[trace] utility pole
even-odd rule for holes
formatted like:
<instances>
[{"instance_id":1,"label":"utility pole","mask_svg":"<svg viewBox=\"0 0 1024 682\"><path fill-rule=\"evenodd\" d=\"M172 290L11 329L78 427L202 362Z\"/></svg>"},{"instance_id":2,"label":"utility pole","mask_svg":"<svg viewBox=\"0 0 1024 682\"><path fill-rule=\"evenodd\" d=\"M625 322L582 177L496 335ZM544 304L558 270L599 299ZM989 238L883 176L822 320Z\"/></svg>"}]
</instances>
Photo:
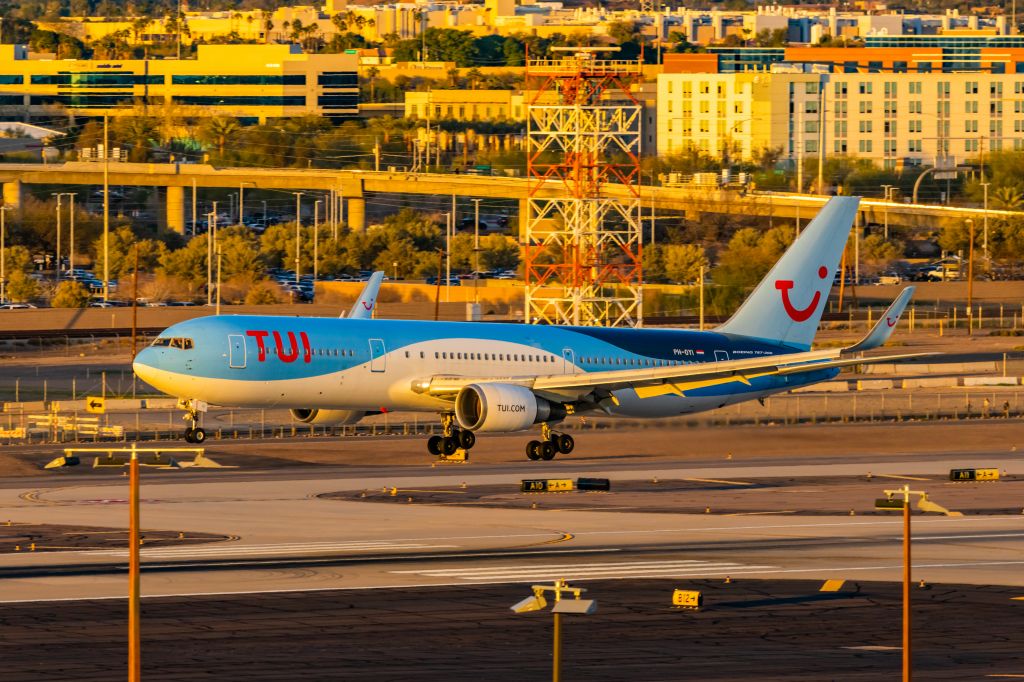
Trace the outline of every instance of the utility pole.
<instances>
[{"instance_id":1,"label":"utility pole","mask_svg":"<svg viewBox=\"0 0 1024 682\"><path fill-rule=\"evenodd\" d=\"M450 287L451 271L450 252L451 238L453 230L453 214L447 212L446 217L445 259L445 302L450 303Z\"/></svg>"},{"instance_id":2,"label":"utility pole","mask_svg":"<svg viewBox=\"0 0 1024 682\"><path fill-rule=\"evenodd\" d=\"M216 301L215 314L220 316L221 310L221 278L222 256L223 254L221 245L217 243L216 248L217 265L216 286Z\"/></svg>"},{"instance_id":3,"label":"utility pole","mask_svg":"<svg viewBox=\"0 0 1024 682\"><path fill-rule=\"evenodd\" d=\"M141 678L140 598L140 540L139 533L140 521L139 464L135 444L133 443L129 468L130 497L129 562L129 682L140 682Z\"/></svg>"},{"instance_id":4,"label":"utility pole","mask_svg":"<svg viewBox=\"0 0 1024 682\"><path fill-rule=\"evenodd\" d=\"M104 155L103 178L103 242L104 264L103 301L109 301L109 177L109 138L108 115L104 115L104 138L103 151Z\"/></svg>"},{"instance_id":5,"label":"utility pole","mask_svg":"<svg viewBox=\"0 0 1024 682\"><path fill-rule=\"evenodd\" d=\"M195 236L197 232L197 187L196 180L194 177L192 180L192 235Z\"/></svg>"},{"instance_id":6,"label":"utility pole","mask_svg":"<svg viewBox=\"0 0 1024 682\"><path fill-rule=\"evenodd\" d=\"M895 187L891 185L882 185L884 192L885 207L884 208L884 231L883 235L885 240L888 240L889 236L888 206L891 194L891 190Z\"/></svg>"},{"instance_id":7,"label":"utility pole","mask_svg":"<svg viewBox=\"0 0 1024 682\"><path fill-rule=\"evenodd\" d=\"M705 275L705 269L703 265L700 266L699 283L699 330L704 331L704 322L705 308L704 303L705 299L704 295Z\"/></svg>"}]
</instances>

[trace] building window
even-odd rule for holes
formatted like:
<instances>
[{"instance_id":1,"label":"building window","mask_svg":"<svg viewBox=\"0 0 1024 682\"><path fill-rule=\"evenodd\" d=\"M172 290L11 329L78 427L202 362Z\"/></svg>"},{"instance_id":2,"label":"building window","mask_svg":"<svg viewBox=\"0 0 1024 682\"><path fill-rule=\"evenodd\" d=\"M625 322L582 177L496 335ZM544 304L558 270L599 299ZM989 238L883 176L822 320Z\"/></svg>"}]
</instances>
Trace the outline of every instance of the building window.
<instances>
[{"instance_id":1,"label":"building window","mask_svg":"<svg viewBox=\"0 0 1024 682\"><path fill-rule=\"evenodd\" d=\"M354 72L323 72L318 75L317 83L321 86L330 87L358 87L358 75ZM298 76L304 80L301 84L305 84L304 77Z\"/></svg>"},{"instance_id":2,"label":"building window","mask_svg":"<svg viewBox=\"0 0 1024 682\"><path fill-rule=\"evenodd\" d=\"M834 121L834 137L847 137L847 121Z\"/></svg>"},{"instance_id":3,"label":"building window","mask_svg":"<svg viewBox=\"0 0 1024 682\"><path fill-rule=\"evenodd\" d=\"M894 61L892 71L895 73L908 73L908 61Z\"/></svg>"},{"instance_id":4,"label":"building window","mask_svg":"<svg viewBox=\"0 0 1024 682\"><path fill-rule=\"evenodd\" d=\"M912 114L922 114L922 101L910 101L908 107L908 112Z\"/></svg>"},{"instance_id":5,"label":"building window","mask_svg":"<svg viewBox=\"0 0 1024 682\"><path fill-rule=\"evenodd\" d=\"M965 83L965 94L978 94L978 81L969 81Z\"/></svg>"},{"instance_id":6,"label":"building window","mask_svg":"<svg viewBox=\"0 0 1024 682\"><path fill-rule=\"evenodd\" d=\"M817 95L819 91L819 83L809 82L805 84L805 94L810 95Z\"/></svg>"},{"instance_id":7,"label":"building window","mask_svg":"<svg viewBox=\"0 0 1024 682\"><path fill-rule=\"evenodd\" d=\"M290 85L297 85L302 86L306 84L306 79L304 75L299 74L295 75L172 75L171 79L172 85L275 85L279 86Z\"/></svg>"},{"instance_id":8,"label":"building window","mask_svg":"<svg viewBox=\"0 0 1024 682\"><path fill-rule=\"evenodd\" d=\"M868 94L868 95L872 94L873 90L873 84L870 82L860 82L859 85L859 94L863 95Z\"/></svg>"},{"instance_id":9,"label":"building window","mask_svg":"<svg viewBox=\"0 0 1024 682\"><path fill-rule=\"evenodd\" d=\"M975 99L975 101L965 101L965 113L972 114L970 113L977 114L978 112L978 103Z\"/></svg>"},{"instance_id":10,"label":"building window","mask_svg":"<svg viewBox=\"0 0 1024 682\"><path fill-rule=\"evenodd\" d=\"M908 143L908 153L922 153L922 140L909 140Z\"/></svg>"},{"instance_id":11,"label":"building window","mask_svg":"<svg viewBox=\"0 0 1024 682\"><path fill-rule=\"evenodd\" d=\"M859 151L862 153L872 153L872 140L859 140Z\"/></svg>"},{"instance_id":12,"label":"building window","mask_svg":"<svg viewBox=\"0 0 1024 682\"><path fill-rule=\"evenodd\" d=\"M805 153L817 153L818 149L818 144L816 140L806 140L805 143Z\"/></svg>"},{"instance_id":13,"label":"building window","mask_svg":"<svg viewBox=\"0 0 1024 682\"><path fill-rule=\"evenodd\" d=\"M861 101L859 104L859 110L861 114L873 114L873 103L870 101Z\"/></svg>"},{"instance_id":14,"label":"building window","mask_svg":"<svg viewBox=\"0 0 1024 682\"><path fill-rule=\"evenodd\" d=\"M908 124L908 133L922 133L922 120L911 120Z\"/></svg>"},{"instance_id":15,"label":"building window","mask_svg":"<svg viewBox=\"0 0 1024 682\"><path fill-rule=\"evenodd\" d=\"M965 120L964 133L978 133L978 120Z\"/></svg>"},{"instance_id":16,"label":"building window","mask_svg":"<svg viewBox=\"0 0 1024 682\"><path fill-rule=\"evenodd\" d=\"M202 96L184 95L172 97L175 103L182 104L204 106L261 106L302 107L306 106L306 96L224 96L216 95Z\"/></svg>"},{"instance_id":17,"label":"building window","mask_svg":"<svg viewBox=\"0 0 1024 682\"><path fill-rule=\"evenodd\" d=\"M909 94L915 94L920 95L922 92L922 84L919 80L915 82L910 82L908 85L908 90Z\"/></svg>"},{"instance_id":18,"label":"building window","mask_svg":"<svg viewBox=\"0 0 1024 682\"><path fill-rule=\"evenodd\" d=\"M848 90L846 82L836 82L834 85L835 97L846 97Z\"/></svg>"},{"instance_id":19,"label":"building window","mask_svg":"<svg viewBox=\"0 0 1024 682\"><path fill-rule=\"evenodd\" d=\"M840 140L836 139L834 143L834 149L835 153L845 154L847 151L847 144L846 140Z\"/></svg>"},{"instance_id":20,"label":"building window","mask_svg":"<svg viewBox=\"0 0 1024 682\"><path fill-rule=\"evenodd\" d=\"M863 120L859 122L859 129L860 133L864 134L873 133L873 122L869 120Z\"/></svg>"}]
</instances>

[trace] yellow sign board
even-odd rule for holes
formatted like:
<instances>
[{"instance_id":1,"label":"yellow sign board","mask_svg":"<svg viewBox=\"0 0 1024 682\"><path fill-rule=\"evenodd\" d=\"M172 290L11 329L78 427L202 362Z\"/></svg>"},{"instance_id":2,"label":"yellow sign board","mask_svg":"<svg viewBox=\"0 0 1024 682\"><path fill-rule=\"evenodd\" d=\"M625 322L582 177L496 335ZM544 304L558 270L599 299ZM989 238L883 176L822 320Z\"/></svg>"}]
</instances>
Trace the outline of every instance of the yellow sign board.
<instances>
[{"instance_id":1,"label":"yellow sign board","mask_svg":"<svg viewBox=\"0 0 1024 682\"><path fill-rule=\"evenodd\" d=\"M672 601L672 605L676 607L696 609L702 605L702 595L700 591L682 590L677 589L673 591Z\"/></svg>"},{"instance_id":2,"label":"yellow sign board","mask_svg":"<svg viewBox=\"0 0 1024 682\"><path fill-rule=\"evenodd\" d=\"M573 479L525 479L521 481L521 492L558 492L573 491L575 488Z\"/></svg>"},{"instance_id":3,"label":"yellow sign board","mask_svg":"<svg viewBox=\"0 0 1024 682\"><path fill-rule=\"evenodd\" d=\"M101 414L105 413L105 397L90 396L85 400L86 411L95 414Z\"/></svg>"}]
</instances>

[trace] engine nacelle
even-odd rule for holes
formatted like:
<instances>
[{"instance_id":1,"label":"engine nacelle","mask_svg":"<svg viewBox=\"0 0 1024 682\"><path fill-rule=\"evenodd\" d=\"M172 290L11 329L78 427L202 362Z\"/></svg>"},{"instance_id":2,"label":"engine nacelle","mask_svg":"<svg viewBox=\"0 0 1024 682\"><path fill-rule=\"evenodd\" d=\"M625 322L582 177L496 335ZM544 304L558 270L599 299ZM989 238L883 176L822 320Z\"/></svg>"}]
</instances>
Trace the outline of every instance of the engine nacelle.
<instances>
[{"instance_id":1,"label":"engine nacelle","mask_svg":"<svg viewBox=\"0 0 1024 682\"><path fill-rule=\"evenodd\" d=\"M365 411L334 410L324 410L318 409L304 408L290 410L292 417L298 421L305 423L320 425L345 425L354 424L367 415Z\"/></svg>"},{"instance_id":2,"label":"engine nacelle","mask_svg":"<svg viewBox=\"0 0 1024 682\"><path fill-rule=\"evenodd\" d=\"M563 419L566 414L564 406L536 396L529 388L512 384L473 384L462 387L456 399L455 412L457 421L463 429L485 432L510 432L524 430L537 423Z\"/></svg>"}]
</instances>

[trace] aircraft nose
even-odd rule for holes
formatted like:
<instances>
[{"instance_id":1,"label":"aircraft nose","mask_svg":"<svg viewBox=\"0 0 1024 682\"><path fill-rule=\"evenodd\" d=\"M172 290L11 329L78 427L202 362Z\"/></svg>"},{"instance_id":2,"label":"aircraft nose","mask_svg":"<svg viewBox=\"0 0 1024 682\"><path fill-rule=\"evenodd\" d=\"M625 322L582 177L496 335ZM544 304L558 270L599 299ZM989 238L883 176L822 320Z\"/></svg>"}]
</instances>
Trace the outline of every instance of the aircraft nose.
<instances>
[{"instance_id":1,"label":"aircraft nose","mask_svg":"<svg viewBox=\"0 0 1024 682\"><path fill-rule=\"evenodd\" d=\"M133 361L133 370L137 376L144 381L148 381L153 369L159 369L160 354L153 347L147 347L138 352Z\"/></svg>"}]
</instances>

